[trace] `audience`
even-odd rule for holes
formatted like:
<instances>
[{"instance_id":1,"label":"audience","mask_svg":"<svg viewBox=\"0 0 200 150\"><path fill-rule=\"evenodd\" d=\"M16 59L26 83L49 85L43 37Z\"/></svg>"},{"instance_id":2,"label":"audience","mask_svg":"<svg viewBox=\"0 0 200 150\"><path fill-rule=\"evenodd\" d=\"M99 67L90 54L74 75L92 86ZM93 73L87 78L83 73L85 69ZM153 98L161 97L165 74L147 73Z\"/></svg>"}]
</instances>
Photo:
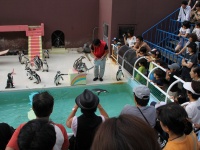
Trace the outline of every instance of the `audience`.
<instances>
[{"instance_id":1,"label":"audience","mask_svg":"<svg viewBox=\"0 0 200 150\"><path fill-rule=\"evenodd\" d=\"M186 40L183 38L186 38L190 33L190 22L189 21L185 21L182 23L182 27L180 28L178 36L180 37L180 40L175 49L175 52L179 52L180 50L184 45Z\"/></svg>"},{"instance_id":2,"label":"audience","mask_svg":"<svg viewBox=\"0 0 200 150\"><path fill-rule=\"evenodd\" d=\"M150 53L151 49L147 43L143 41L143 37L141 36L137 36L136 39L136 43L133 48L136 52L137 53L140 49L141 47L145 47L147 50L148 53L149 51Z\"/></svg>"},{"instance_id":3,"label":"audience","mask_svg":"<svg viewBox=\"0 0 200 150\"><path fill-rule=\"evenodd\" d=\"M28 122L23 126L19 133L17 141L19 146L19 149L22 150L53 150L53 148L56 142L56 133L54 127L54 125L47 119L36 119Z\"/></svg>"},{"instance_id":4,"label":"audience","mask_svg":"<svg viewBox=\"0 0 200 150\"><path fill-rule=\"evenodd\" d=\"M198 41L200 42L200 22L196 22L195 24L195 28L193 29L192 33L195 33L197 36ZM193 42L195 42L194 40ZM196 41L197 41L197 40L196 39ZM198 43L198 45L199 45L199 44Z\"/></svg>"},{"instance_id":5,"label":"audience","mask_svg":"<svg viewBox=\"0 0 200 150\"><path fill-rule=\"evenodd\" d=\"M99 98L94 93L87 89L75 99L76 104L73 109L66 122L67 127L72 129L75 139L76 142L72 144L71 142L70 145L70 149L76 148L74 149L76 150L90 150L95 133L99 125L103 122L108 118L108 115L103 108L99 103ZM79 107L80 107L82 113L84 113L81 116L77 117L75 115ZM97 108L99 109L101 116L97 116L94 112L98 109Z\"/></svg>"},{"instance_id":6,"label":"audience","mask_svg":"<svg viewBox=\"0 0 200 150\"><path fill-rule=\"evenodd\" d=\"M184 0L185 1L182 1L179 13L177 21L182 21L180 22L186 21L190 21L190 18L191 8L192 7L188 6L188 1Z\"/></svg>"},{"instance_id":7,"label":"audience","mask_svg":"<svg viewBox=\"0 0 200 150\"><path fill-rule=\"evenodd\" d=\"M139 85L133 89L134 101L136 106L126 105L125 106L122 111L121 114L127 114L139 117L140 118L143 120L153 128L155 126L156 118L156 111L154 107L152 106L148 106L148 104L150 97L150 92L149 88L143 85Z\"/></svg>"},{"instance_id":8,"label":"audience","mask_svg":"<svg viewBox=\"0 0 200 150\"><path fill-rule=\"evenodd\" d=\"M195 6L196 10L192 10L190 16L190 22L195 23L195 22L200 21L200 2L198 2Z\"/></svg>"},{"instance_id":9,"label":"audience","mask_svg":"<svg viewBox=\"0 0 200 150\"><path fill-rule=\"evenodd\" d=\"M15 129L6 123L0 123L0 150L5 150L6 146L7 145L9 141L12 136L13 132L14 134Z\"/></svg>"},{"instance_id":10,"label":"audience","mask_svg":"<svg viewBox=\"0 0 200 150\"><path fill-rule=\"evenodd\" d=\"M37 119L45 119L49 120L49 118L53 110L54 102L54 98L47 92L43 92L36 94L33 96L32 107ZM63 150L67 150L69 145L69 143L67 133L63 125L59 124L57 124L51 121L51 124L53 124L57 136L56 138L56 142L54 146L54 150L58 150L62 149ZM20 125L15 131L6 148L6 150L19 150L19 146L17 142L18 138L18 136L21 130L26 124L27 123L24 123Z\"/></svg>"},{"instance_id":11,"label":"audience","mask_svg":"<svg viewBox=\"0 0 200 150\"><path fill-rule=\"evenodd\" d=\"M120 116L116 118L116 117L106 120L103 124L101 124L96 134L92 145L91 150L159 150L161 149L157 141L155 133L153 129L152 129L142 120L141 119L131 115L120 115Z\"/></svg>"},{"instance_id":12,"label":"audience","mask_svg":"<svg viewBox=\"0 0 200 150\"><path fill-rule=\"evenodd\" d=\"M164 85L164 80L165 72L159 68L158 67L155 71L154 69L154 77L152 81L153 83L162 89L163 89Z\"/></svg>"},{"instance_id":13,"label":"audience","mask_svg":"<svg viewBox=\"0 0 200 150\"><path fill-rule=\"evenodd\" d=\"M182 79L187 82L191 81L190 72L190 71L192 67L193 66L197 65L197 61L196 48L196 43L192 42L187 46L188 48L188 52L190 52L186 54L185 58L182 59L182 67L183 65L181 76Z\"/></svg>"},{"instance_id":14,"label":"audience","mask_svg":"<svg viewBox=\"0 0 200 150\"><path fill-rule=\"evenodd\" d=\"M127 33L127 35L124 34L124 41L125 45L127 45L132 48L135 44L136 42L136 38L133 34L133 31L132 30L128 30Z\"/></svg>"},{"instance_id":15,"label":"audience","mask_svg":"<svg viewBox=\"0 0 200 150\"><path fill-rule=\"evenodd\" d=\"M165 150L197 150L197 140L196 136L193 131L192 124L188 119L188 117L187 113L184 108L177 104L173 103L169 103L162 107L163 108L159 111L158 118L160 120L160 124L163 130L167 133L168 133L169 137L168 141L164 149Z\"/></svg>"},{"instance_id":16,"label":"audience","mask_svg":"<svg viewBox=\"0 0 200 150\"><path fill-rule=\"evenodd\" d=\"M192 67L192 68L190 72L190 76L193 80L198 81L200 81L200 66L196 66Z\"/></svg>"}]
</instances>

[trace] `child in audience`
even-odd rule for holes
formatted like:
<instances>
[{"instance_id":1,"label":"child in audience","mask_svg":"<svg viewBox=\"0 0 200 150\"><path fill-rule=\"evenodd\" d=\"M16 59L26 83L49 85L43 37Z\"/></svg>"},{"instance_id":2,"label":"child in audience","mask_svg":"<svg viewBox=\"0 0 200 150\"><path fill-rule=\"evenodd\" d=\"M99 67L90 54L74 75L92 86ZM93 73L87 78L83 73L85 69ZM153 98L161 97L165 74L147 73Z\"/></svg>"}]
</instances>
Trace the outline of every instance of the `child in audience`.
<instances>
[{"instance_id":1,"label":"child in audience","mask_svg":"<svg viewBox=\"0 0 200 150\"><path fill-rule=\"evenodd\" d=\"M164 83L163 81L164 71L159 68L155 70L154 73L154 79L152 81L153 83L162 89L163 89Z\"/></svg>"},{"instance_id":2,"label":"child in audience","mask_svg":"<svg viewBox=\"0 0 200 150\"><path fill-rule=\"evenodd\" d=\"M190 76L193 80L198 81L200 81L200 66L196 66L192 67L192 68L190 72Z\"/></svg>"},{"instance_id":3,"label":"child in audience","mask_svg":"<svg viewBox=\"0 0 200 150\"><path fill-rule=\"evenodd\" d=\"M138 63L139 63L139 66L138 71L142 73L143 74L144 74L148 71L146 71L146 67L145 67L147 62L146 61L145 59L141 59ZM135 79L141 83L143 84L147 83L145 82L146 80L138 73L136 73Z\"/></svg>"},{"instance_id":4,"label":"child in audience","mask_svg":"<svg viewBox=\"0 0 200 150\"><path fill-rule=\"evenodd\" d=\"M185 41L184 38L185 38L189 35L187 34L190 34L190 22L188 21L184 21L181 28L180 28L178 36L180 37L180 40L178 44L175 49L175 52L177 52L182 48L185 43L183 42Z\"/></svg>"},{"instance_id":5,"label":"child in audience","mask_svg":"<svg viewBox=\"0 0 200 150\"><path fill-rule=\"evenodd\" d=\"M182 68L181 77L184 81L189 82L191 81L190 72L192 67L196 65L197 65L197 61L196 48L196 46L197 48L196 43L192 42L187 46L188 48L188 52L190 52L186 54L185 58L182 59L182 66L183 66Z\"/></svg>"},{"instance_id":6,"label":"child in audience","mask_svg":"<svg viewBox=\"0 0 200 150\"><path fill-rule=\"evenodd\" d=\"M193 29L192 33L195 33L197 36L198 41L200 41L200 22L196 22L195 24L195 28Z\"/></svg>"}]
</instances>

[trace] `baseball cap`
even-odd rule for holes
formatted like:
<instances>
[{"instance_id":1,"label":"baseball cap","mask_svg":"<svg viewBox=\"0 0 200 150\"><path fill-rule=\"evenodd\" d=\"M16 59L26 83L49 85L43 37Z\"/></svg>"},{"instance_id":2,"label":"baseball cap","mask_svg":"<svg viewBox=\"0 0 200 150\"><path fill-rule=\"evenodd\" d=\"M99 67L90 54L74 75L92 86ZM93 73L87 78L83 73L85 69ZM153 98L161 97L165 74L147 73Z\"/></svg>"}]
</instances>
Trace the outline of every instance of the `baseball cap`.
<instances>
[{"instance_id":1,"label":"baseball cap","mask_svg":"<svg viewBox=\"0 0 200 150\"><path fill-rule=\"evenodd\" d=\"M160 101L162 102L158 102L152 101L150 105L155 107L156 109L162 106L166 105L166 102Z\"/></svg>"},{"instance_id":2,"label":"baseball cap","mask_svg":"<svg viewBox=\"0 0 200 150\"><path fill-rule=\"evenodd\" d=\"M200 95L200 93L196 93L193 89L191 85L191 82L185 82L183 85L184 88L189 91L193 93L193 94Z\"/></svg>"},{"instance_id":3,"label":"baseball cap","mask_svg":"<svg viewBox=\"0 0 200 150\"><path fill-rule=\"evenodd\" d=\"M134 95L140 99L147 100L149 100L150 96L150 91L148 87L144 85L140 85L136 87L133 89L133 92L136 94Z\"/></svg>"},{"instance_id":4,"label":"baseball cap","mask_svg":"<svg viewBox=\"0 0 200 150\"><path fill-rule=\"evenodd\" d=\"M117 45L122 45L122 43L121 42L117 42Z\"/></svg>"},{"instance_id":5,"label":"baseball cap","mask_svg":"<svg viewBox=\"0 0 200 150\"><path fill-rule=\"evenodd\" d=\"M168 65L169 70L170 69L174 69L177 70L181 67L176 63L172 63L174 64Z\"/></svg>"},{"instance_id":6,"label":"baseball cap","mask_svg":"<svg viewBox=\"0 0 200 150\"><path fill-rule=\"evenodd\" d=\"M114 41L118 42L118 38L114 37L112 41Z\"/></svg>"}]
</instances>

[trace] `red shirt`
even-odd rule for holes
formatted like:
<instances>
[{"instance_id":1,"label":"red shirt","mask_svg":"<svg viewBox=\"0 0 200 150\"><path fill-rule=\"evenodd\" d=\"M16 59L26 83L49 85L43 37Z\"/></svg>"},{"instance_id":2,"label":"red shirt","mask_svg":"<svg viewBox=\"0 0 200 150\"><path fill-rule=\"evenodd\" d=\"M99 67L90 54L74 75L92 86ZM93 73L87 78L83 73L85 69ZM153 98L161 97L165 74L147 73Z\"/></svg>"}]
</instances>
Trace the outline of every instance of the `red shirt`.
<instances>
[{"instance_id":1,"label":"red shirt","mask_svg":"<svg viewBox=\"0 0 200 150\"><path fill-rule=\"evenodd\" d=\"M105 42L101 40L101 42L100 46L93 46L93 44L91 48L93 52L93 53L97 58L101 58L105 53L106 50L108 50L108 46L107 46L106 42Z\"/></svg>"}]
</instances>

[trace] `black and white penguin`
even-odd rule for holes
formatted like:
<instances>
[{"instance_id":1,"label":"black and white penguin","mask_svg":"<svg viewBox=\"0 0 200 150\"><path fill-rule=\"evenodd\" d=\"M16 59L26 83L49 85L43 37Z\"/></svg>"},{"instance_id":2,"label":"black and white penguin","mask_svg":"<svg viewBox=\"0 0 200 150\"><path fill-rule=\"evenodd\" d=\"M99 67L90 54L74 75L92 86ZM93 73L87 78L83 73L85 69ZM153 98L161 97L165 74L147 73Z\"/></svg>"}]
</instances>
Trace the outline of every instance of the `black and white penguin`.
<instances>
[{"instance_id":1,"label":"black and white penguin","mask_svg":"<svg viewBox=\"0 0 200 150\"><path fill-rule=\"evenodd\" d=\"M25 70L28 70L28 67L29 69L31 65L29 60L27 60L25 64Z\"/></svg>"},{"instance_id":2,"label":"black and white penguin","mask_svg":"<svg viewBox=\"0 0 200 150\"><path fill-rule=\"evenodd\" d=\"M27 75L30 80L33 80L33 71L29 68L27 68Z\"/></svg>"},{"instance_id":3,"label":"black and white penguin","mask_svg":"<svg viewBox=\"0 0 200 150\"><path fill-rule=\"evenodd\" d=\"M41 79L39 75L34 71L32 71L32 72L33 79L37 80L33 83L39 84L41 81Z\"/></svg>"},{"instance_id":4,"label":"black and white penguin","mask_svg":"<svg viewBox=\"0 0 200 150\"><path fill-rule=\"evenodd\" d=\"M59 83L60 79L64 80L60 71L57 71L57 73L55 77L54 78L54 82L56 85L56 86L62 83Z\"/></svg>"},{"instance_id":5,"label":"black and white penguin","mask_svg":"<svg viewBox=\"0 0 200 150\"><path fill-rule=\"evenodd\" d=\"M37 71L41 69L43 67L43 63L41 59L40 60L39 56L35 56L33 60L34 61L34 65Z\"/></svg>"},{"instance_id":6,"label":"black and white penguin","mask_svg":"<svg viewBox=\"0 0 200 150\"><path fill-rule=\"evenodd\" d=\"M49 67L47 61L45 59L43 62L43 73L44 71L48 72L49 71Z\"/></svg>"},{"instance_id":7,"label":"black and white penguin","mask_svg":"<svg viewBox=\"0 0 200 150\"><path fill-rule=\"evenodd\" d=\"M21 64L25 64L28 59L29 58L25 57L25 56L22 52L21 57Z\"/></svg>"},{"instance_id":8,"label":"black and white penguin","mask_svg":"<svg viewBox=\"0 0 200 150\"><path fill-rule=\"evenodd\" d=\"M116 74L116 80L118 81L122 79L122 75L124 78L124 74L123 74L121 66L119 66L119 68Z\"/></svg>"},{"instance_id":9,"label":"black and white penguin","mask_svg":"<svg viewBox=\"0 0 200 150\"><path fill-rule=\"evenodd\" d=\"M21 62L21 60L23 52L22 51L18 51L18 57L20 64Z\"/></svg>"},{"instance_id":10,"label":"black and white penguin","mask_svg":"<svg viewBox=\"0 0 200 150\"><path fill-rule=\"evenodd\" d=\"M12 73L8 73L7 78L8 76L7 83L7 84L5 88L15 88L13 84L13 78Z\"/></svg>"},{"instance_id":11,"label":"black and white penguin","mask_svg":"<svg viewBox=\"0 0 200 150\"><path fill-rule=\"evenodd\" d=\"M47 49L46 48L43 52L44 58L50 58L49 55L49 50Z\"/></svg>"}]
</instances>

